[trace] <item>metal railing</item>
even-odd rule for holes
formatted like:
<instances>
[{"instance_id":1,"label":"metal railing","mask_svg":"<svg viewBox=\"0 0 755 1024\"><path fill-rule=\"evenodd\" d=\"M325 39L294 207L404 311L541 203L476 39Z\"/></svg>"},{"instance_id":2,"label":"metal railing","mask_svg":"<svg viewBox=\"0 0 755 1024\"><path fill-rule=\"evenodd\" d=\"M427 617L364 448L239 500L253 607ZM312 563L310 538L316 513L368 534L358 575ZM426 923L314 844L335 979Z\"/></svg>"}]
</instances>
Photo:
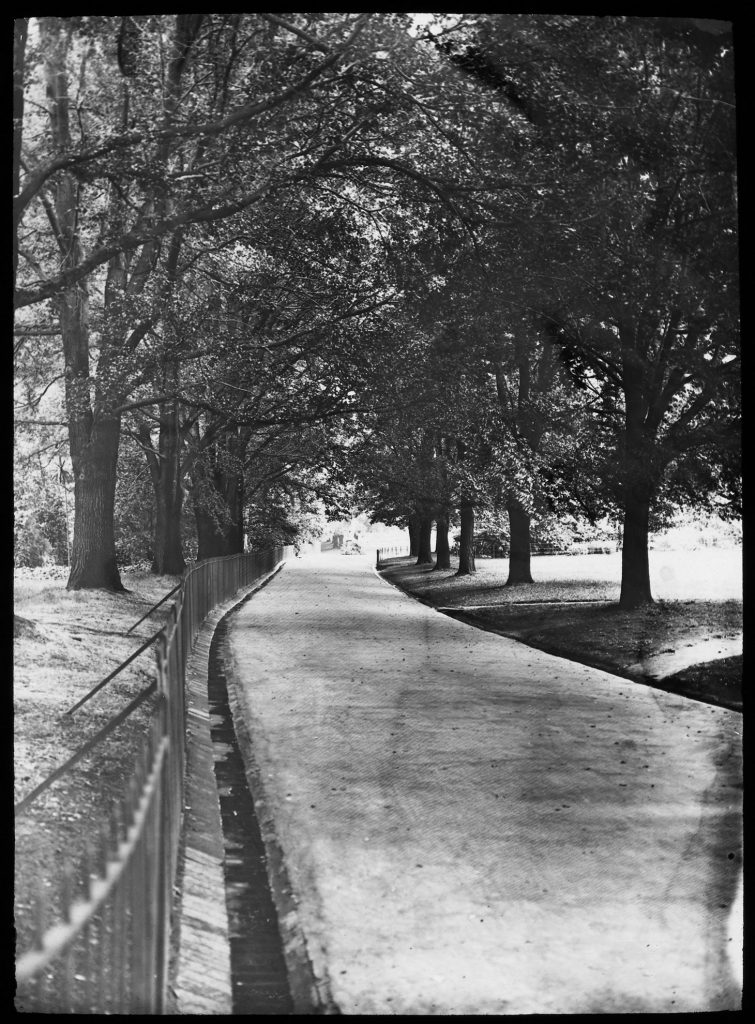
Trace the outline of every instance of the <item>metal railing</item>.
<instances>
[{"instance_id":1,"label":"metal railing","mask_svg":"<svg viewBox=\"0 0 755 1024\"><path fill-rule=\"evenodd\" d=\"M187 660L202 624L212 609L272 571L293 549L277 548L268 551L209 560L187 570L166 625L156 639L158 704L124 798L116 804L76 869L66 864L60 884L49 894L41 883L33 911L33 946L16 957L16 1008L22 1012L157 1014L165 1013L173 886L176 879L184 790L186 708L185 703L185 675Z\"/></svg>"},{"instance_id":2,"label":"metal railing","mask_svg":"<svg viewBox=\"0 0 755 1024\"><path fill-rule=\"evenodd\" d=\"M376 568L380 569L382 563L389 558L396 557L408 557L410 553L409 545L400 545L398 546L377 549L376 558Z\"/></svg>"}]
</instances>

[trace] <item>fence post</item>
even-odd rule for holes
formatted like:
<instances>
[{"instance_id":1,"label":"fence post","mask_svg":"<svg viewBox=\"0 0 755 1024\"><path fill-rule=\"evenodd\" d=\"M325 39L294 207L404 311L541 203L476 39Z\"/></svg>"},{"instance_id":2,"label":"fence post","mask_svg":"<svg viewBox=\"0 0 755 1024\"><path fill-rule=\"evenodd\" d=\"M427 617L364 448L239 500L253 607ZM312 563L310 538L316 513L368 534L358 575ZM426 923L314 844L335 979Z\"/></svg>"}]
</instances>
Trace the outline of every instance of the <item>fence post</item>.
<instances>
[{"instance_id":1,"label":"fence post","mask_svg":"<svg viewBox=\"0 0 755 1024\"><path fill-rule=\"evenodd\" d=\"M158 1015L164 1014L164 999L167 986L167 972L169 952L170 890L169 878L171 861L170 841L166 842L166 836L170 840L169 832L164 819L164 810L170 779L166 766L165 750L170 755L170 740L167 747L159 746L160 754L155 763L156 769L159 773L159 782L156 788L154 813L155 827L156 872L155 889L156 922L154 978L155 982L155 1002L154 1013Z\"/></svg>"},{"instance_id":2,"label":"fence post","mask_svg":"<svg viewBox=\"0 0 755 1024\"><path fill-rule=\"evenodd\" d=\"M101 864L94 880L65 923L47 927L45 897L35 904L37 918L32 948L17 960L17 979L20 997L25 990L35 1001L46 998L50 964L59 964L54 983L60 1004L76 1008L80 1003L87 1012L164 1014L168 969L171 907L183 810L186 724L184 687L186 664L200 626L213 608L239 591L241 585L254 583L290 555L290 547L279 547L208 561L187 571L163 629L156 638L155 654L158 701L150 727L149 746L138 760L124 799L113 806L100 846ZM64 908L72 908L71 899L62 894ZM89 869L85 864L83 877L90 882Z\"/></svg>"}]
</instances>

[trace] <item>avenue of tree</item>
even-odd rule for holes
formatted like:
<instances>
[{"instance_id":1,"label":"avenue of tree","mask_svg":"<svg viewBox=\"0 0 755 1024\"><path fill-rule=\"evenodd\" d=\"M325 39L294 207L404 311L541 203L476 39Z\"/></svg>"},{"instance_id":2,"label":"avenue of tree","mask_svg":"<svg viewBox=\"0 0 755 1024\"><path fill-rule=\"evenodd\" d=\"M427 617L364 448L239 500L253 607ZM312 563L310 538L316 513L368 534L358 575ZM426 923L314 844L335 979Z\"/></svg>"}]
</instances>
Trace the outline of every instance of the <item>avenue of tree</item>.
<instances>
[{"instance_id":1,"label":"avenue of tree","mask_svg":"<svg viewBox=\"0 0 755 1024\"><path fill-rule=\"evenodd\" d=\"M740 515L740 373L735 105L731 25L711 19L488 14L412 16L394 12L48 17L15 21L13 146L17 519L50 532L49 464L72 474L74 523L68 587L122 589L117 558L125 534L142 537L156 574L183 572L189 538L202 559L297 537L316 513L368 508L376 519L408 527L418 562L432 564L431 528L437 525L436 569L449 569L448 527L460 528L459 573L474 572L475 518L506 524L512 585L530 581L531 528L542 516L612 518L623 529L621 606L649 604L648 534L678 508L706 508L726 518Z\"/></svg>"}]
</instances>

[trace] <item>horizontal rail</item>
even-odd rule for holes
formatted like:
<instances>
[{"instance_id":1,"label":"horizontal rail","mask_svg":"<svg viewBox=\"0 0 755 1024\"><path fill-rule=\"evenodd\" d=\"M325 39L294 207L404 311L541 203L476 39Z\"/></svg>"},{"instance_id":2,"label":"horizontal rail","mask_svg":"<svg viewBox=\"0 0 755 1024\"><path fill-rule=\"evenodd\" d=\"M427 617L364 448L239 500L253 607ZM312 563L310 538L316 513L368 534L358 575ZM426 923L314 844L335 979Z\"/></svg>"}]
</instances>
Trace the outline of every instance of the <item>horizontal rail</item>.
<instances>
[{"instance_id":1,"label":"horizontal rail","mask_svg":"<svg viewBox=\"0 0 755 1024\"><path fill-rule=\"evenodd\" d=\"M155 604L138 620L126 631L126 636L130 633L139 625L154 611L158 608L171 596L183 586L183 580L167 593Z\"/></svg>"},{"instance_id":2,"label":"horizontal rail","mask_svg":"<svg viewBox=\"0 0 755 1024\"><path fill-rule=\"evenodd\" d=\"M74 941L88 920L96 913L124 872L133 851L142 834L147 817L148 808L159 780L169 745L168 737L164 737L159 746L151 774L144 787L132 825L128 827L125 841L120 842L116 854L108 861L104 877L92 880L89 899L76 901L68 909L69 921L50 927L41 940L41 949L30 950L19 958L16 964L16 977L19 982L27 980L52 959L66 950Z\"/></svg>"},{"instance_id":3,"label":"horizontal rail","mask_svg":"<svg viewBox=\"0 0 755 1024\"><path fill-rule=\"evenodd\" d=\"M115 716L67 760L55 770L16 805L14 809L14 816L20 816L25 810L36 798L89 753L96 745L116 728L139 706L151 695L156 691L157 682L153 681L119 713Z\"/></svg>"},{"instance_id":4,"label":"horizontal rail","mask_svg":"<svg viewBox=\"0 0 755 1024\"><path fill-rule=\"evenodd\" d=\"M134 652L126 659L122 662L106 677L93 688L73 706L64 713L62 717L68 716L77 710L117 675L137 657L147 649L150 645L156 641L163 631L162 629L147 640Z\"/></svg>"},{"instance_id":5,"label":"horizontal rail","mask_svg":"<svg viewBox=\"0 0 755 1024\"><path fill-rule=\"evenodd\" d=\"M25 1012L51 1012L49 1000L53 998L56 1012L163 1014L167 990L169 938L183 812L186 735L185 673L187 661L202 625L212 609L273 572L289 555L291 548L276 549L209 560L187 570L165 626L87 695L86 700L152 643L156 643L157 679L14 808L17 815L24 813L31 802L83 757L153 692L160 696L148 731L148 746L138 760L123 801L117 802L95 838L98 870L92 872L89 853L83 859L76 875L67 863L56 889L51 893L41 884L29 920L34 937L28 949L17 956L17 1004ZM50 905L60 905L56 923L44 929ZM72 898L74 884L83 889L83 898Z\"/></svg>"}]
</instances>

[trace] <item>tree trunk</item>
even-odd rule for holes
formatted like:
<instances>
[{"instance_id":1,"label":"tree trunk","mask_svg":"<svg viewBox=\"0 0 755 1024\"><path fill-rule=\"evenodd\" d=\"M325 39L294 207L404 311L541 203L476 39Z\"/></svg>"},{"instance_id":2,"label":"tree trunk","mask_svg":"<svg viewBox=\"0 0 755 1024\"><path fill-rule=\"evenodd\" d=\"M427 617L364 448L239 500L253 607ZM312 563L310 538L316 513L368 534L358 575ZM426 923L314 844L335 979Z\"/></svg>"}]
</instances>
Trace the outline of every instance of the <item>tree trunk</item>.
<instances>
[{"instance_id":1,"label":"tree trunk","mask_svg":"<svg viewBox=\"0 0 755 1024\"><path fill-rule=\"evenodd\" d=\"M88 441L81 447L72 441L71 451L75 483L75 502L74 533L71 554L71 568L66 589L102 588L115 591L123 591L116 561L114 531L114 514L117 460L120 432L120 418L116 416L106 417L101 415L90 429Z\"/></svg>"},{"instance_id":2,"label":"tree trunk","mask_svg":"<svg viewBox=\"0 0 755 1024\"><path fill-rule=\"evenodd\" d=\"M463 503L460 508L461 530L459 553L459 565L456 575L461 576L471 574L476 572L474 549L474 505L470 503Z\"/></svg>"},{"instance_id":3,"label":"tree trunk","mask_svg":"<svg viewBox=\"0 0 755 1024\"><path fill-rule=\"evenodd\" d=\"M28 18L19 18L14 21L14 57L13 80L13 144L12 189L15 202L20 190L20 182L24 104L24 84L25 56L28 28ZM14 288L16 282L18 259L18 234L21 212L17 207L14 211L13 262Z\"/></svg>"},{"instance_id":4,"label":"tree trunk","mask_svg":"<svg viewBox=\"0 0 755 1024\"><path fill-rule=\"evenodd\" d=\"M226 474L216 469L205 481L211 486L222 511L223 522L213 515L202 501L195 499L194 508L197 528L198 548L197 560L201 561L209 558L242 553L244 549L243 504L243 484L238 474Z\"/></svg>"},{"instance_id":5,"label":"tree trunk","mask_svg":"<svg viewBox=\"0 0 755 1024\"><path fill-rule=\"evenodd\" d=\"M95 388L94 403L90 395L88 346L88 298L83 283L65 291L56 302L60 320L66 370L65 379L65 394L70 452L74 479L74 525L68 590L103 588L115 591L124 591L116 563L114 517L118 454L121 424L120 415L112 411L114 399ZM100 363L105 365L107 344L103 341Z\"/></svg>"},{"instance_id":6,"label":"tree trunk","mask_svg":"<svg viewBox=\"0 0 755 1024\"><path fill-rule=\"evenodd\" d=\"M211 558L224 556L237 553L235 539L231 533L230 527L221 527L209 512L195 505L194 509L197 529L198 549L197 560L201 561Z\"/></svg>"},{"instance_id":7,"label":"tree trunk","mask_svg":"<svg viewBox=\"0 0 755 1024\"><path fill-rule=\"evenodd\" d=\"M153 556L151 572L157 575L181 575L185 571L186 565L183 555L182 544L182 517L183 495L180 487L171 487L169 483L156 497L156 512L153 537Z\"/></svg>"},{"instance_id":8,"label":"tree trunk","mask_svg":"<svg viewBox=\"0 0 755 1024\"><path fill-rule=\"evenodd\" d=\"M419 530L419 535L418 552L416 564L418 565L433 564L432 552L431 547L432 518L424 516L420 519Z\"/></svg>"},{"instance_id":9,"label":"tree trunk","mask_svg":"<svg viewBox=\"0 0 755 1024\"><path fill-rule=\"evenodd\" d=\"M531 574L530 525L530 517L518 500L513 499L507 503L510 528L509 574L506 586L533 582Z\"/></svg>"},{"instance_id":10,"label":"tree trunk","mask_svg":"<svg viewBox=\"0 0 755 1024\"><path fill-rule=\"evenodd\" d=\"M654 603L650 587L648 537L649 533L649 499L644 493L629 489L625 498L622 557L622 574L619 606L624 609L633 609Z\"/></svg>"},{"instance_id":11,"label":"tree trunk","mask_svg":"<svg viewBox=\"0 0 755 1024\"><path fill-rule=\"evenodd\" d=\"M435 570L447 570L451 568L450 557L450 549L448 541L448 531L449 525L447 516L441 516L436 519L436 561Z\"/></svg>"},{"instance_id":12,"label":"tree trunk","mask_svg":"<svg viewBox=\"0 0 755 1024\"><path fill-rule=\"evenodd\" d=\"M96 390L93 406L90 400L88 345L88 307L86 290L82 285L73 287L62 294L56 303L60 320L66 368L65 393L70 451L74 480L74 524L70 571L66 589L104 588L115 591L124 591L116 564L114 520L116 478L120 432L120 416L112 411L112 403Z\"/></svg>"},{"instance_id":13,"label":"tree trunk","mask_svg":"<svg viewBox=\"0 0 755 1024\"><path fill-rule=\"evenodd\" d=\"M90 375L88 315L88 294L85 280L65 288L55 301L59 317L65 369L65 399L70 449L74 478L74 531L68 589L104 588L116 591L123 590L116 562L114 532L115 485L120 431L120 416L112 410L119 404L113 389L95 386L93 402ZM40 18L40 37L45 64L45 77L52 140L57 151L66 152L72 148L69 119L70 106L66 63L71 27L61 19ZM63 272L76 266L82 257L78 228L81 198L80 184L70 172L63 171L54 178L54 202L56 229L62 249L60 268ZM109 339L103 335L98 369L107 380Z\"/></svg>"},{"instance_id":14,"label":"tree trunk","mask_svg":"<svg viewBox=\"0 0 755 1024\"><path fill-rule=\"evenodd\" d=\"M160 404L160 419L158 453L154 452L149 445L150 433L148 428L142 428L141 432L149 466L155 497L155 515L153 535L153 558L151 571L158 575L181 575L186 568L182 548L183 489L181 483L181 442L178 403L174 401Z\"/></svg>"},{"instance_id":15,"label":"tree trunk","mask_svg":"<svg viewBox=\"0 0 755 1024\"><path fill-rule=\"evenodd\" d=\"M624 455L622 469L622 482L624 505L622 561L622 578L619 604L622 609L631 609L653 604L650 587L648 545L650 501L659 480L653 433L647 431L646 413L647 405L646 386L643 361L637 350L638 340L636 325L626 321L619 326L622 349L622 379L625 403Z\"/></svg>"},{"instance_id":16,"label":"tree trunk","mask_svg":"<svg viewBox=\"0 0 755 1024\"><path fill-rule=\"evenodd\" d=\"M420 519L418 515L414 514L408 517L408 525L410 552L410 557L416 557L419 552L419 529Z\"/></svg>"},{"instance_id":17,"label":"tree trunk","mask_svg":"<svg viewBox=\"0 0 755 1024\"><path fill-rule=\"evenodd\" d=\"M160 406L159 459L157 473L152 472L156 510L151 571L156 574L181 575L186 568L182 548L183 490L181 484L181 439L179 426L178 403L174 401ZM204 15L177 15L172 57L168 67L167 86L164 102L166 122L173 119L181 94L181 80L189 50L200 27ZM179 229L172 237L168 248L167 277L163 298L167 305L169 295L174 292L178 275L178 261L183 235ZM162 388L167 391L180 389L177 362L168 359L163 369ZM156 200L156 214L166 218L174 211L171 199L166 193ZM171 142L166 138L158 145L157 160L167 168ZM126 44L128 37L128 27L125 21L122 25L120 57L127 62ZM152 263L156 262L159 245L152 250L145 248L150 258L144 260L145 280ZM142 278L135 272L130 283L131 290L143 287ZM129 73L125 65L120 63L124 76ZM138 40L138 32L132 35L132 40ZM129 91L126 86L126 103Z\"/></svg>"},{"instance_id":18,"label":"tree trunk","mask_svg":"<svg viewBox=\"0 0 755 1024\"><path fill-rule=\"evenodd\" d=\"M240 554L244 552L245 546L244 511L244 480L242 475L234 475L229 482L229 487L227 491L227 499L233 515L233 522L231 530L231 539L234 549L231 553Z\"/></svg>"}]
</instances>

